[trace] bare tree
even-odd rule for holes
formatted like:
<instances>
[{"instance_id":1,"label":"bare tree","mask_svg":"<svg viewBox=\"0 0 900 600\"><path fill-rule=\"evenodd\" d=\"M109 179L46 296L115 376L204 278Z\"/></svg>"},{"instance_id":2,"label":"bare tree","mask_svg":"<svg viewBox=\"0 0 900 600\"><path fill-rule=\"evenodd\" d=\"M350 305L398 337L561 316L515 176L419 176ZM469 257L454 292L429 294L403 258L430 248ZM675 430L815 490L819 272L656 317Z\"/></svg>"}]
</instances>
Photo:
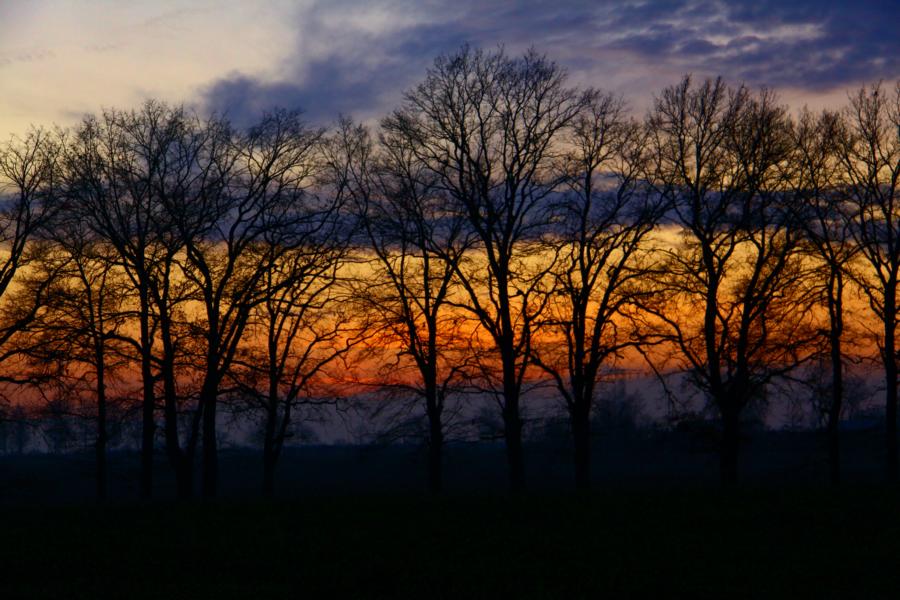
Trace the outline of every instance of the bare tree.
<instances>
[{"instance_id":1,"label":"bare tree","mask_svg":"<svg viewBox=\"0 0 900 600\"><path fill-rule=\"evenodd\" d=\"M117 343L128 317L124 307L131 288L124 282L124 274L116 265L114 250L96 240L76 215L64 213L47 224L46 238L52 242L52 250L43 255L39 267L32 268L29 277L36 282L49 287L45 305L28 330L28 341L23 351L42 386L49 382L63 397L83 397L82 417L91 418L95 424L96 493L99 500L106 499L108 486L107 463L107 449L109 441L110 380L115 371L128 365L125 351Z\"/></svg>"},{"instance_id":2,"label":"bare tree","mask_svg":"<svg viewBox=\"0 0 900 600\"><path fill-rule=\"evenodd\" d=\"M663 337L671 343L679 365L714 404L722 420L721 473L724 484L733 484L737 480L741 414L751 402L762 397L768 383L796 368L805 359L804 347L814 337L803 287L804 269L797 247L801 235L791 222L790 197L784 193L791 149L787 113L765 89L755 96L744 88L728 89L718 78L695 86L688 76L678 85L666 89L657 100L649 121L655 158L654 186L670 203L672 218L678 230L659 275L660 294L654 301L643 303L646 314L662 324Z\"/></svg>"},{"instance_id":3,"label":"bare tree","mask_svg":"<svg viewBox=\"0 0 900 600\"><path fill-rule=\"evenodd\" d=\"M333 391L323 380L342 380L330 371L332 366L347 368L344 359L366 333L366 324L355 311L346 282L341 275L351 248L348 220L336 204L326 206L309 196L296 199L307 204L309 222L295 230L290 249L285 252L280 238L263 240L259 245L267 250L268 256L263 262L268 266L258 284L263 296L251 312L246 339L233 362L230 377L251 413L261 413L263 424L263 494L270 497L274 491L275 470L286 441L292 436L295 425L301 421L302 411L335 404Z\"/></svg>"},{"instance_id":4,"label":"bare tree","mask_svg":"<svg viewBox=\"0 0 900 600\"><path fill-rule=\"evenodd\" d=\"M199 403L202 415L203 496L210 497L216 494L218 476L216 417L220 387L233 362L254 309L280 288L292 285L292 279L279 280L274 291L265 287L267 274L290 258L289 254L322 232L336 212L335 199L318 198L307 191L317 168L315 153L322 131L308 128L296 112L276 112L267 115L245 134L227 133L209 153L209 163L197 188L165 198L162 204L174 217L177 232L184 254L178 258L179 273L194 287L200 308L195 324L201 344L199 365L200 379Z\"/></svg>"},{"instance_id":5,"label":"bare tree","mask_svg":"<svg viewBox=\"0 0 900 600\"><path fill-rule=\"evenodd\" d=\"M553 299L543 323L546 340L535 346L535 361L554 381L566 404L573 436L576 487L583 490L590 487L590 432L591 412L602 369L636 341L635 332L627 324L627 311L636 298L652 290L642 282L647 276L647 239L662 215L664 204L659 195L651 194L644 183L646 133L641 125L625 118L623 101L615 96L595 91L568 130L570 150L564 160L568 186L561 220L550 235L549 243L560 248L560 257L554 269Z\"/></svg>"},{"instance_id":6,"label":"bare tree","mask_svg":"<svg viewBox=\"0 0 900 600\"><path fill-rule=\"evenodd\" d=\"M463 47L459 52L438 58L422 82L406 94L404 105L381 124L387 134L405 140L414 155L438 177L438 187L453 202L447 207L463 215L478 247L455 265L456 275L468 298L461 306L473 316L493 348L486 363L482 361L489 389L498 401L503 417L511 489L522 490L525 482L522 440L521 394L531 360L534 326L546 303L549 272L555 260L540 243L540 234L549 227L552 201L561 177L553 168L562 132L578 113L581 96L566 86L566 71L533 50L518 58L510 58L501 51L490 53Z\"/></svg>"},{"instance_id":7,"label":"bare tree","mask_svg":"<svg viewBox=\"0 0 900 600\"><path fill-rule=\"evenodd\" d=\"M900 81L890 91L879 85L860 89L852 98L845 114L848 130L840 151L852 233L862 259L869 267L863 272L857 272L855 278L867 298L870 308L879 320L881 331L875 335L885 375L886 463L888 479L895 482L900 476L897 430L898 360L897 330L898 322L898 282L900 278Z\"/></svg>"},{"instance_id":8,"label":"bare tree","mask_svg":"<svg viewBox=\"0 0 900 600\"><path fill-rule=\"evenodd\" d=\"M267 273L263 286L273 291L270 297L255 308L245 346L235 360L231 375L251 412L261 413L263 417L263 468L262 493L268 497L274 493L275 469L285 444L293 434L294 426L302 421L302 410L335 404L333 390L322 380L341 379L328 371L331 366L346 367L342 360L351 350L365 331L340 290L341 281L338 274L344 249L335 247L323 240L320 246L308 246L284 256L280 265Z\"/></svg>"},{"instance_id":9,"label":"bare tree","mask_svg":"<svg viewBox=\"0 0 900 600\"><path fill-rule=\"evenodd\" d=\"M845 296L852 262L858 248L851 237L840 182L839 150L846 131L839 114L826 111L817 116L804 110L792 129L795 167L792 181L798 201L799 218L796 222L804 231L804 246L810 258L816 265L810 275L811 284L827 310L827 326L824 331L830 368L829 402L816 410L824 416L830 479L836 485L840 480L840 445L839 426L844 405L844 377L846 354L844 348L845 326Z\"/></svg>"},{"instance_id":10,"label":"bare tree","mask_svg":"<svg viewBox=\"0 0 900 600\"><path fill-rule=\"evenodd\" d=\"M0 322L0 364L12 362L21 349L20 345L11 343L36 317L44 305L51 278L28 277L24 287L16 286L22 275L33 264L38 263L50 250L50 245L39 240L39 231L58 211L60 204L60 190L63 179L62 157L65 141L63 134L34 129L23 139L13 138L0 149L0 250L0 298L15 295L15 303L5 303ZM12 372L0 375L0 381L19 382L14 368Z\"/></svg>"},{"instance_id":11,"label":"bare tree","mask_svg":"<svg viewBox=\"0 0 900 600\"><path fill-rule=\"evenodd\" d=\"M77 130L67 156L67 210L86 224L97 238L116 252L116 261L124 271L136 294L137 336L123 335L120 339L133 347L138 356L142 387L141 496L151 497L153 482L153 458L156 424L157 383L161 381L167 454L176 474L179 497L191 496L193 486L193 458L198 426L193 425L182 444L177 424L183 398L178 393L176 372L177 356L182 351L179 339L179 308L188 298L187 285L175 278L176 258L184 247L175 230L174 216L168 208L172 198L196 187L208 173L203 157L218 129L213 125L207 127L181 109L149 101L139 111L125 112L110 110L97 117L88 117Z\"/></svg>"},{"instance_id":12,"label":"bare tree","mask_svg":"<svg viewBox=\"0 0 900 600\"><path fill-rule=\"evenodd\" d=\"M353 199L359 216L363 242L370 259L371 276L362 279L358 295L376 315L373 326L376 342L390 349L397 348L395 359L387 362L378 382L385 388L408 393L423 405L427 421L428 485L430 492L441 492L443 485L443 449L447 426L445 419L448 397L458 388L462 366L455 350L459 344L458 318L454 317L449 303L456 291L455 272L468 244L462 217L446 212L446 196L437 189L438 178L416 156L407 136L389 132L382 137L375 157L367 129L344 120L332 140L330 156L335 178L340 188ZM404 357L411 360L415 376L411 381L406 373Z\"/></svg>"},{"instance_id":13,"label":"bare tree","mask_svg":"<svg viewBox=\"0 0 900 600\"><path fill-rule=\"evenodd\" d=\"M65 143L64 134L34 128L23 138L12 138L0 147L0 297L3 301L0 307L0 383L16 386L39 383L23 370L23 350L29 350L31 341L27 332L46 304L52 273L45 278L27 274L50 250L47 244L38 240L40 228L57 212L59 204L59 192L62 176L61 156ZM14 416L22 413L21 405L16 404L9 413ZM7 419L5 409L0 419ZM9 399L2 393L2 400Z\"/></svg>"}]
</instances>

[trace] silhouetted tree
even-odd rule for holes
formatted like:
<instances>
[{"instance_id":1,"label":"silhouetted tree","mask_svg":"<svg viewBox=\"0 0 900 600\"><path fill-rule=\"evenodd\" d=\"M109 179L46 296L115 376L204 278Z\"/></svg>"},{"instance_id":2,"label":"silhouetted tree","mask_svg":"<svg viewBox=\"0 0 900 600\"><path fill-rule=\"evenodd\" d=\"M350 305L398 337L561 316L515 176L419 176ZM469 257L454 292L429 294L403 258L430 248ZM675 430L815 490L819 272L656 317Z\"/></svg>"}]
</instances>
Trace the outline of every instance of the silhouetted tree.
<instances>
[{"instance_id":1,"label":"silhouetted tree","mask_svg":"<svg viewBox=\"0 0 900 600\"><path fill-rule=\"evenodd\" d=\"M218 475L216 416L220 387L233 362L254 309L279 289L294 284L292 279L277 280L275 290L265 287L268 274L325 227L336 210L335 199L318 197L308 192L318 166L315 153L322 131L311 129L294 112L275 112L265 116L260 123L243 134L227 131L210 138L216 141L208 151L208 159L195 189L163 198L161 204L174 218L178 239L185 252L177 260L180 274L194 287L200 308L195 324L201 345L199 365L201 384L199 395L202 418L203 496L210 497L216 494Z\"/></svg>"},{"instance_id":2,"label":"silhouetted tree","mask_svg":"<svg viewBox=\"0 0 900 600\"><path fill-rule=\"evenodd\" d=\"M652 180L659 193L668 199L678 238L666 252L659 279L660 293L655 301L643 304L645 311L659 322L683 369L715 405L722 419L721 469L722 481L729 485L737 480L741 414L750 402L762 396L768 383L796 368L805 359L804 346L813 336L803 295L803 264L797 249L801 231L791 223L790 197L785 194L791 147L787 114L768 90L754 95L744 88L728 89L718 78L695 86L688 76L678 85L666 89L656 101L649 122L655 165Z\"/></svg>"},{"instance_id":3,"label":"silhouetted tree","mask_svg":"<svg viewBox=\"0 0 900 600\"><path fill-rule=\"evenodd\" d=\"M394 391L406 391L423 404L427 421L428 487L433 492L440 492L443 484L443 450L446 428L444 417L448 396L458 387L462 364L454 351L460 345L458 319L451 312L449 303L456 289L455 271L468 245L462 216L446 211L446 195L439 191L437 177L416 156L407 136L391 131L382 137L375 157L367 129L344 120L332 141L331 163L340 189L352 198L360 219L363 243L372 258L369 264L373 276L362 278L359 295L377 316L373 323L377 342L389 348L397 347L396 361L387 362L380 383ZM412 360L416 374L411 381L404 368L404 356Z\"/></svg>"},{"instance_id":4,"label":"silhouetted tree","mask_svg":"<svg viewBox=\"0 0 900 600\"><path fill-rule=\"evenodd\" d=\"M301 205L292 208L297 220L289 225L292 231L288 250L283 247L284 238L266 238L257 244L264 253L262 277L256 284L262 296L251 312L246 339L233 362L232 376L247 407L263 415L263 493L268 496L274 492L275 469L285 443L289 439L303 409L334 404L332 390L320 380L336 378L328 369L334 364L346 367L342 361L366 332L366 324L348 300L349 290L341 275L350 251L350 231L347 220L340 210L340 198L323 202L310 195L299 195L291 201Z\"/></svg>"},{"instance_id":5,"label":"silhouetted tree","mask_svg":"<svg viewBox=\"0 0 900 600\"><path fill-rule=\"evenodd\" d=\"M36 319L46 302L49 284L45 279L28 276L28 272L49 250L48 245L37 240L40 228L58 210L58 198L62 175L61 156L65 143L64 134L34 128L23 138L12 138L0 146L0 278L0 377L0 382L13 386L32 385L37 382L24 370L21 352L29 347L27 329ZM26 421L15 416L24 414L24 408L17 402L9 412L19 424ZM24 446L24 436L19 434L18 448ZM8 401L8 395L2 394L3 401ZM16 428L24 433L24 426Z\"/></svg>"},{"instance_id":6,"label":"silhouetted tree","mask_svg":"<svg viewBox=\"0 0 900 600\"><path fill-rule=\"evenodd\" d=\"M341 295L339 273L343 251L325 242L320 247L308 246L283 257L280 265L267 273L263 285L273 290L271 296L255 308L248 330L247 342L234 361L233 376L248 409L263 415L263 467L262 492L269 497L274 493L275 470L286 441L292 436L294 426L299 423L302 410L334 404L332 390L318 379L330 379L329 367L333 364L346 367L342 361L366 331Z\"/></svg>"},{"instance_id":7,"label":"silhouetted tree","mask_svg":"<svg viewBox=\"0 0 900 600\"><path fill-rule=\"evenodd\" d=\"M96 489L98 499L105 500L107 492L107 448L109 440L109 381L111 372L126 365L122 350L113 353L127 319L125 305L130 287L125 285L123 272L117 268L114 251L96 240L79 219L64 213L49 223L46 239L52 241L52 252L45 253L39 266L31 269L30 277L47 285L49 289L44 307L29 328L29 339L23 351L38 379L44 383L50 380L60 395L68 398L81 397L95 423Z\"/></svg>"},{"instance_id":8,"label":"silhouetted tree","mask_svg":"<svg viewBox=\"0 0 900 600\"><path fill-rule=\"evenodd\" d=\"M554 270L553 300L544 321L545 331L550 337L535 347L535 360L554 381L566 404L573 438L576 487L583 490L590 486L590 462L591 412L602 369L637 339L626 323L626 310L638 297L652 290L641 281L648 276L646 252L647 238L662 215L663 204L659 195L651 194L644 182L646 133L640 124L626 119L622 100L612 95L593 91L582 111L572 122L567 132L567 141L571 149L564 158L567 177L562 215L549 237L549 243L561 249Z\"/></svg>"},{"instance_id":9,"label":"silhouetted tree","mask_svg":"<svg viewBox=\"0 0 900 600\"><path fill-rule=\"evenodd\" d=\"M0 148L0 246L3 250L0 260L0 298L6 300L0 309L0 365L13 363L23 347L14 341L34 320L46 302L51 277L29 277L26 272L51 250L50 245L39 240L39 231L58 211L60 204L60 190L63 179L62 156L66 141L63 134L34 129L23 139L14 138ZM0 374L0 380L12 383L28 383L17 375L17 368L14 364L9 372Z\"/></svg>"},{"instance_id":10,"label":"silhouetted tree","mask_svg":"<svg viewBox=\"0 0 900 600\"><path fill-rule=\"evenodd\" d=\"M863 291L873 312L880 321L881 331L876 337L885 377L885 424L888 478L895 482L900 476L900 459L898 455L897 423L898 355L897 329L898 323L898 282L900 278L900 81L892 90L886 90L880 84L860 89L852 98L844 114L847 128L840 151L847 196L846 201L851 221L851 230L862 260L869 266L865 272L856 272L856 281Z\"/></svg>"},{"instance_id":11,"label":"silhouetted tree","mask_svg":"<svg viewBox=\"0 0 900 600\"><path fill-rule=\"evenodd\" d=\"M816 408L824 416L830 477L833 484L840 482L840 446L839 427L844 401L844 360L845 309L844 303L849 271L857 248L850 234L840 181L839 149L846 131L838 114L826 111L817 116L804 110L792 129L794 148L794 171L792 182L797 195L799 216L796 222L804 231L804 246L816 267L810 274L811 284L818 294L827 311L827 325L825 332L828 359L830 364L830 397L827 404Z\"/></svg>"},{"instance_id":12,"label":"silhouetted tree","mask_svg":"<svg viewBox=\"0 0 900 600\"><path fill-rule=\"evenodd\" d=\"M493 348L483 365L489 387L499 403L503 417L511 489L522 490L525 484L522 440L521 393L531 359L534 325L546 303L550 272L554 259L539 242L550 223L553 197L562 176L553 169L562 132L578 113L582 97L566 85L566 71L533 50L516 59L499 52L487 53L465 47L453 54L438 57L422 82L406 93L404 105L381 123L386 133L398 140L405 139L413 155L438 177L438 187L448 195L448 209L462 214L479 247L455 264L456 275L468 298L462 306L471 313Z\"/></svg>"},{"instance_id":13,"label":"silhouetted tree","mask_svg":"<svg viewBox=\"0 0 900 600\"><path fill-rule=\"evenodd\" d=\"M180 401L176 378L176 366L179 349L179 307L187 298L188 291L183 281L175 280L176 260L184 246L176 232L175 216L169 208L172 197L184 195L208 174L208 162L202 160L215 128L207 127L181 109L149 101L139 111L123 112L110 109L98 117L88 116L76 131L67 156L67 211L87 224L96 237L117 252L116 261L123 269L137 296L136 316L138 323L136 340L126 336L139 356L142 391L141 495L146 498L152 494L157 382L161 382L167 455L176 473L179 497L191 496L193 486L193 458L197 437L197 424L192 425L182 448L178 427Z\"/></svg>"},{"instance_id":14,"label":"silhouetted tree","mask_svg":"<svg viewBox=\"0 0 900 600\"><path fill-rule=\"evenodd\" d=\"M158 419L181 498L193 495L197 451L201 452L204 497L217 493L220 398L241 399L237 409L261 416L263 424L263 493L271 494L278 458L303 412L336 400L353 352L379 391L403 396L404 421L427 427L429 489L442 489L444 444L462 391L486 392L499 406L512 491L524 489L524 397L530 385L555 385L566 406L573 439L576 486L590 486L591 414L606 374L632 350L647 357L662 351L657 373L673 366L721 417L720 471L725 484L737 481L743 418L774 386L810 360L829 365L828 400L820 402L832 481L841 479L839 423L846 403L845 367L855 352L845 319L847 290L858 288L874 315L872 336L884 368L887 469L890 480L900 479L898 436L898 286L900 274L900 85L862 87L842 114L803 112L793 121L771 92L728 87L718 79L697 84L688 77L662 92L642 125L626 117L623 100L608 94L568 87L565 70L533 50L515 57L466 47L439 58L381 125L377 139L364 127L343 119L333 134L311 127L296 112L274 111L244 131L225 120L151 101L132 111L109 110L85 118L71 133L35 130L0 147L0 384L42 396L44 423L35 428L54 449L67 450L76 434L71 418L88 414L96 425L97 496L105 496L112 381L120 368L141 392L141 496L151 497Z\"/></svg>"}]
</instances>

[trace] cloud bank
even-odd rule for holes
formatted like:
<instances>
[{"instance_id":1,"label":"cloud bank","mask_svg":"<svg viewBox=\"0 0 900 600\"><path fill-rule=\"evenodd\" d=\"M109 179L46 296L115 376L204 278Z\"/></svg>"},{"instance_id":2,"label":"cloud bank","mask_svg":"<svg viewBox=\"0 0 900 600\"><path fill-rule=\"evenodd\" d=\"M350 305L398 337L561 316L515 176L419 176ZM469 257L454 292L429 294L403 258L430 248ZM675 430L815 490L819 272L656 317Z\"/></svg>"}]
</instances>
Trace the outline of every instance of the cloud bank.
<instances>
[{"instance_id":1,"label":"cloud bank","mask_svg":"<svg viewBox=\"0 0 900 600\"><path fill-rule=\"evenodd\" d=\"M238 122L247 122L273 106L304 109L313 121L326 121L342 113L368 118L381 114L400 99L403 91L419 80L434 57L467 43L484 47L504 46L513 53L533 45L567 67L577 83L595 85L645 99L688 71L700 76L723 74L727 79L814 94L853 87L863 82L900 77L900 3L879 1L777 0L750 1L687 0L587 2L572 0L508 2L481 2L466 0L453 3L376 0L316 1L285 15L295 30L294 46L286 51L286 58L266 76L238 71L201 87L200 104L207 109L224 112Z\"/></svg>"}]
</instances>

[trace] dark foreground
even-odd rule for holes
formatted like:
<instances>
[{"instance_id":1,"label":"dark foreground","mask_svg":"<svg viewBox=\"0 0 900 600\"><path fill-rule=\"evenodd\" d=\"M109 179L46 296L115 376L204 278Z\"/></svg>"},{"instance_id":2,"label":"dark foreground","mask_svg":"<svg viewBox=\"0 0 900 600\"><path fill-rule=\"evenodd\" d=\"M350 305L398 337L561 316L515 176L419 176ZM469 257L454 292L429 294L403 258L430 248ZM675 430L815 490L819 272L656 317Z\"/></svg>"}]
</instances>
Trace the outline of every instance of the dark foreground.
<instances>
[{"instance_id":1,"label":"dark foreground","mask_svg":"<svg viewBox=\"0 0 900 600\"><path fill-rule=\"evenodd\" d=\"M349 495L270 502L234 501L212 504L125 504L109 506L4 507L0 532L0 598L298 598L342 596L384 598L557 598L642 596L732 598L767 597L826 597L893 598L900 589L900 490L858 486L837 491L816 487L778 491L772 488L725 492L714 489L599 492L588 497L546 495L511 498L502 495L427 497L411 495Z\"/></svg>"}]
</instances>

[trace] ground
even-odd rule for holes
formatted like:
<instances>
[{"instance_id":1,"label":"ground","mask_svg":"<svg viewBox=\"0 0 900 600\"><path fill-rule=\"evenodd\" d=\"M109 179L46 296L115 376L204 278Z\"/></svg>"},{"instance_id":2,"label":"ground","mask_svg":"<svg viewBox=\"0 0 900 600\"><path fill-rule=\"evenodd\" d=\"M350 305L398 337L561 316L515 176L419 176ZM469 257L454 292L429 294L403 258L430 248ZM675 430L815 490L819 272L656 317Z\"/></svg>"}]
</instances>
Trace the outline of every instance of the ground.
<instances>
[{"instance_id":1,"label":"ground","mask_svg":"<svg viewBox=\"0 0 900 600\"><path fill-rule=\"evenodd\" d=\"M860 485L837 490L821 486L744 488L732 491L710 488L597 491L589 495L537 494L512 497L501 493L452 495L436 498L421 495L349 494L271 501L232 500L215 503L127 502L104 506L8 506L3 509L0 552L0 598L287 598L348 596L382 598L587 598L632 596L710 598L833 597L890 598L900 589L900 489Z\"/></svg>"}]
</instances>

